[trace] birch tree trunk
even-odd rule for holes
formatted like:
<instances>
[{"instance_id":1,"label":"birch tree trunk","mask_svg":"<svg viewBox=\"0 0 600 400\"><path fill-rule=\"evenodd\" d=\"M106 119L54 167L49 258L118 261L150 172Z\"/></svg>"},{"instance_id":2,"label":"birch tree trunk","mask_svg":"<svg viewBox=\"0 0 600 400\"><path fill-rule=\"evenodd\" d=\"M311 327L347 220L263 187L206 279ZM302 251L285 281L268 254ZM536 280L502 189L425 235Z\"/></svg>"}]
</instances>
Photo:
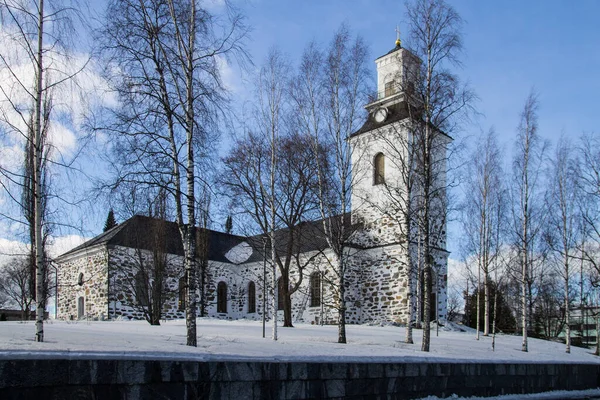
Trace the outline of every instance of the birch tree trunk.
<instances>
[{"instance_id":1,"label":"birch tree trunk","mask_svg":"<svg viewBox=\"0 0 600 400\"><path fill-rule=\"evenodd\" d=\"M38 29L37 48L36 71L36 83L34 116L35 120L34 125L34 173L33 177L34 181L34 210L35 242L31 244L35 249L36 275L36 321L35 338L37 342L44 342L44 307L46 294L44 292L44 262L42 228L42 189L41 180L42 174L41 170L43 151L41 147L42 126L41 115L43 71L44 72L42 56L43 52L44 12L44 0L39 0L38 9Z\"/></svg>"},{"instance_id":2,"label":"birch tree trunk","mask_svg":"<svg viewBox=\"0 0 600 400\"><path fill-rule=\"evenodd\" d=\"M407 259L406 263L407 277L407 284L408 288L407 295L407 300L408 314L406 324L405 343L409 344L413 344L413 327L412 325L414 317L413 303L415 294L413 287L413 279L414 269L412 253L410 247L411 239L409 234L406 241L406 255ZM412 219L409 215L405 215L405 232L411 232L412 226ZM412 190L407 190L408 201L407 208L408 210L412 210Z\"/></svg>"},{"instance_id":3,"label":"birch tree trunk","mask_svg":"<svg viewBox=\"0 0 600 400\"><path fill-rule=\"evenodd\" d=\"M277 263L276 240L275 230L276 228L276 212L275 189L276 153L276 128L272 123L271 130L271 148L270 191L269 195L270 209L270 234L271 254L272 276L272 289L273 287L272 306L273 313L272 320L272 340L277 342L278 338L278 306L279 296L280 296L277 277Z\"/></svg>"},{"instance_id":4,"label":"birch tree trunk","mask_svg":"<svg viewBox=\"0 0 600 400\"><path fill-rule=\"evenodd\" d=\"M338 317L338 343L346 343L346 313L345 290L345 274L343 262L341 258L342 257L338 257L337 271L339 278L339 300L338 308L339 312Z\"/></svg>"},{"instance_id":5,"label":"birch tree trunk","mask_svg":"<svg viewBox=\"0 0 600 400\"><path fill-rule=\"evenodd\" d=\"M480 304L481 304L480 300L481 294L481 265L482 264L478 263L477 285L476 308L476 340L480 340L480 325L481 309Z\"/></svg>"},{"instance_id":6,"label":"birch tree trunk","mask_svg":"<svg viewBox=\"0 0 600 400\"><path fill-rule=\"evenodd\" d=\"M521 301L522 313L521 317L522 331L522 351L527 353L528 349L527 333L528 323L528 300L527 293L528 271L528 266L529 262L528 257L528 219L527 202L524 205L523 223L522 228L523 240L521 250L522 254L521 255ZM525 190L527 194L527 179L525 182Z\"/></svg>"}]
</instances>

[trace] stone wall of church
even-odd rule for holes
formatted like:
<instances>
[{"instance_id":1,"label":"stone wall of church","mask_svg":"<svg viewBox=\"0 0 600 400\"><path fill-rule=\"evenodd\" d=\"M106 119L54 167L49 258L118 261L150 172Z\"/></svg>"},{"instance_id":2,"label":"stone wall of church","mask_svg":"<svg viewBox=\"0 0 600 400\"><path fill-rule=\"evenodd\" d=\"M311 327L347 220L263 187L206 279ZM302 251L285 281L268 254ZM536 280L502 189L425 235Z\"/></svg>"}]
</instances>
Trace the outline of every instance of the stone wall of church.
<instances>
[{"instance_id":1,"label":"stone wall of church","mask_svg":"<svg viewBox=\"0 0 600 400\"><path fill-rule=\"evenodd\" d=\"M409 284L407 262L404 247L400 245L391 245L359 251L350 259L349 273L347 279L354 288L347 296L348 310L347 319L349 323L393 323L406 324L409 317ZM434 290L436 294L435 315L441 320L445 320L447 311L447 253L443 251L434 251ZM419 296L419 286L418 273L414 270L410 284L415 294ZM413 321L416 320L419 309L416 297L410 306L413 312ZM413 255L413 263L417 260L417 246L411 246L411 251Z\"/></svg>"},{"instance_id":2,"label":"stone wall of church","mask_svg":"<svg viewBox=\"0 0 600 400\"><path fill-rule=\"evenodd\" d=\"M356 285L359 293L355 307L349 310L349 320L365 323L371 322L376 323L406 323L408 315L408 284L406 263L403 250L400 245L391 245L362 251L351 259L352 270L356 273L352 279L356 281Z\"/></svg>"},{"instance_id":3,"label":"stone wall of church","mask_svg":"<svg viewBox=\"0 0 600 400\"><path fill-rule=\"evenodd\" d=\"M108 254L105 248L97 248L87 252L83 252L76 256L67 258L61 261L58 268L58 311L57 315L59 319L71 320L90 317L102 318L108 315L108 278L107 266ZM78 308L83 304L83 310Z\"/></svg>"},{"instance_id":4,"label":"stone wall of church","mask_svg":"<svg viewBox=\"0 0 600 400\"><path fill-rule=\"evenodd\" d=\"M435 267L435 278L437 282L437 300L436 309L437 316L440 320L445 321L447 317L447 300L448 260L448 253L444 251L434 251Z\"/></svg>"},{"instance_id":5,"label":"stone wall of church","mask_svg":"<svg viewBox=\"0 0 600 400\"><path fill-rule=\"evenodd\" d=\"M333 283L335 275L334 271L335 265L335 258L332 251L329 250L319 254L315 252L304 254L300 257L300 263L304 266L302 280L301 284L297 291L292 295L292 317L294 322L301 322L315 324L332 324L336 323L338 316L336 305L336 298L337 291ZM312 276L318 277L321 283L321 290L319 294L320 300L313 307L311 304L311 292L310 288ZM293 268L290 274L290 281L297 282L300 278L297 268ZM280 318L283 318L283 314L280 310Z\"/></svg>"},{"instance_id":6,"label":"stone wall of church","mask_svg":"<svg viewBox=\"0 0 600 400\"><path fill-rule=\"evenodd\" d=\"M211 262L210 267L210 281L207 288L208 296L208 316L226 319L238 319L243 318L255 320L261 320L263 311L264 275L265 264L261 261L239 265ZM310 277L312 273L321 273L331 268L330 264L326 259L326 255L302 254L299 261L304 266L301 285L296 292L292 294L292 322L320 323L322 320L326 323L334 323L337 319L337 312L332 308L334 295L334 291L330 285L323 283L323 289L324 307L318 306L311 307L310 296ZM267 262L266 269L266 313L269 320L272 315L273 280L271 268ZM227 313L217 313L217 289L219 282L224 282L227 286ZM251 281L255 283L255 312L249 313L249 307L248 288ZM300 279L298 268L291 268L290 281L292 285ZM278 321L283 321L283 310L277 310ZM332 277L332 271L325 273ZM280 276L279 271L277 271L277 280Z\"/></svg>"},{"instance_id":7,"label":"stone wall of church","mask_svg":"<svg viewBox=\"0 0 600 400\"><path fill-rule=\"evenodd\" d=\"M262 318L263 302L263 263L259 262L237 265L218 262L210 262L209 267L209 277L207 287L207 312L208 316L226 319L239 319L243 318L255 320ZM227 313L219 313L217 306L217 289L220 282L225 282L227 290ZM254 282L255 286L255 311L249 314L249 306L248 291L250 282ZM266 285L270 282L269 278ZM269 309L269 303L266 308Z\"/></svg>"},{"instance_id":8,"label":"stone wall of church","mask_svg":"<svg viewBox=\"0 0 600 400\"><path fill-rule=\"evenodd\" d=\"M135 288L137 283L136 275L143 269L153 284L153 253L147 250L136 249L118 246L110 248L109 267L110 278L109 283L109 319L145 319L145 307L136 296ZM183 275L183 257L167 253L166 260L165 282L163 295L165 299L162 311L162 319L185 318L185 311L179 308L179 280Z\"/></svg>"},{"instance_id":9,"label":"stone wall of church","mask_svg":"<svg viewBox=\"0 0 600 400\"><path fill-rule=\"evenodd\" d=\"M144 310L135 295L136 274L142 265L152 265L152 252L121 247L110 248L110 254L104 251L75 258L60 265L59 318L77 318L77 299L82 296L85 300L85 317L101 319L110 318L144 319ZM408 279L403 247L397 244L362 250L349 248L344 256L346 264L346 287L347 324L371 323L406 323L408 316ZM248 263L238 265L210 261L206 283L206 316L224 319L262 319L263 307L263 262ZM305 264L301 286L292 296L292 322L335 324L338 317L337 306L338 291L335 285L335 259L330 251L323 254L303 254L300 263ZM179 280L183 275L183 256L167 255L168 263L165 297L162 319L186 318L179 302ZM447 253L439 252L435 254L437 267L434 275L439 287L436 309L438 317L445 320L446 309ZM322 305L311 306L310 281L312 273L320 274L322 281ZM217 289L220 282L226 283L227 313L217 312ZM272 272L267 264L267 295L266 312L269 320L272 313ZM255 282L255 312L249 312L249 282ZM297 282L299 277L297 268L292 268L290 276L291 282ZM85 277L83 285L78 285L77 280L80 273ZM279 321L283 321L283 310L277 312ZM414 316L418 313L417 306L413 304ZM413 278L413 285L417 288L417 281Z\"/></svg>"}]
</instances>

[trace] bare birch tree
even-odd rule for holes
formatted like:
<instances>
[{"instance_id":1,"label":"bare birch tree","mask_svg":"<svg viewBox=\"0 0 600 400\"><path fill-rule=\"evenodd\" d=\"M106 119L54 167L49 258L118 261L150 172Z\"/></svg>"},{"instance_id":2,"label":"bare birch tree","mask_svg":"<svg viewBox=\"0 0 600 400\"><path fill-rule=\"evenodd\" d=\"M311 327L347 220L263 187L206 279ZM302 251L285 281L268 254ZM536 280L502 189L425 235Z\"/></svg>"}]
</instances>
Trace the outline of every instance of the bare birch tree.
<instances>
[{"instance_id":1,"label":"bare birch tree","mask_svg":"<svg viewBox=\"0 0 600 400\"><path fill-rule=\"evenodd\" d=\"M47 167L51 145L47 139L51 118L53 91L64 83L72 80L84 67L73 61L69 50L74 29L73 24L79 13L76 5L40 0L2 0L0 4L0 17L3 22L1 32L3 45L0 51L0 63L2 74L0 89L2 100L0 107L0 122L4 131L25 144L24 168L20 169L10 165L0 165L0 184L10 198L19 204L25 218L25 224L30 234L31 256L34 273L36 309L35 340L40 342L44 340L43 322L47 293L46 281L47 277L46 267L47 261L44 249L44 243L49 227L46 215L48 196ZM20 196L15 193L14 185L19 187Z\"/></svg>"},{"instance_id":2,"label":"bare birch tree","mask_svg":"<svg viewBox=\"0 0 600 400\"><path fill-rule=\"evenodd\" d=\"M453 65L460 65L459 55L462 48L461 33L462 19L454 9L442 0L420 0L407 4L407 14L409 25L409 49L422 60L417 78L410 80L416 83L411 102L419 107L417 123L413 124L412 134L417 148L416 174L420 193L417 197L419 212L418 223L419 235L422 239L423 245L424 328L423 332L422 351L429 351L430 343L430 323L432 280L434 265L434 247L444 247L445 227L447 215L446 178L448 136L458 130L461 119L469 108L474 96L468 88L460 83L459 78L448 69Z\"/></svg>"},{"instance_id":3,"label":"bare birch tree","mask_svg":"<svg viewBox=\"0 0 600 400\"><path fill-rule=\"evenodd\" d=\"M281 284L278 302L283 306L284 327L293 327L291 297L300 287L304 278L304 271L313 257L301 258L303 244L314 240L314 229L308 234L306 225L301 222L314 219L317 213L317 182L313 155L309 136L292 135L280 137L277 144L276 155L278 161L275 182L276 227L275 238L277 243L275 264ZM260 233L266 238L270 237L270 195L260 188L267 188L270 180L270 151L267 144L252 134L246 138L236 142L231 152L224 160L225 167L220 183L225 189L226 196L230 198L231 207L237 212L249 216ZM321 151L321 159L326 152ZM267 244L270 251L270 240Z\"/></svg>"},{"instance_id":4,"label":"bare birch tree","mask_svg":"<svg viewBox=\"0 0 600 400\"><path fill-rule=\"evenodd\" d=\"M378 207L380 212L395 224L400 234L400 242L403 247L405 258L396 261L404 264L407 274L407 300L408 314L406 324L406 343L413 343L413 321L415 317L414 312L417 308L419 302L417 288L420 279L421 265L418 254L420 250L418 234L418 216L420 211L417 197L418 193L417 166L418 148L413 136L405 133L406 125L393 125L391 134L382 134L377 137L384 142L389 153L388 161L392 168L398 172L398 179L394 180L387 178L383 183L385 201ZM414 111L409 104L408 109L410 116ZM407 82L405 78L397 82ZM401 90L410 90L407 86Z\"/></svg>"},{"instance_id":5,"label":"bare birch tree","mask_svg":"<svg viewBox=\"0 0 600 400\"><path fill-rule=\"evenodd\" d=\"M272 340L278 340L277 328L278 290L277 278L279 237L276 233L282 226L279 218L280 206L278 179L280 171L279 160L282 138L287 133L285 120L287 109L287 92L289 64L284 55L278 49L272 48L256 76L256 86L253 128L237 141L231 153L225 160L225 170L222 181L238 209L249 216L268 240L268 247L270 251L271 296L272 318ZM283 287L285 291L290 287Z\"/></svg>"},{"instance_id":6,"label":"bare birch tree","mask_svg":"<svg viewBox=\"0 0 600 400\"><path fill-rule=\"evenodd\" d=\"M490 289L491 273L494 269L501 247L499 232L502 230L504 211L504 206L506 202L503 182L502 155L497 145L495 132L491 130L477 140L470 157L465 185L465 197L463 209L463 216L464 236L467 252L477 259L478 270L483 274L484 308L484 317L483 332L484 336L489 336L490 320ZM479 322L481 318L477 317L477 339L479 339ZM478 300L477 314L480 315Z\"/></svg>"},{"instance_id":7,"label":"bare birch tree","mask_svg":"<svg viewBox=\"0 0 600 400\"><path fill-rule=\"evenodd\" d=\"M543 161L546 145L538 135L537 114L538 102L536 94L532 91L527 98L521 116L515 146L515 153L513 161L512 210L512 221L511 226L519 256L521 296L522 351L528 351L528 344L527 340L532 308L530 288L534 278L532 268L537 244L540 240L543 214L543 202L540 196Z\"/></svg>"},{"instance_id":8,"label":"bare birch tree","mask_svg":"<svg viewBox=\"0 0 600 400\"><path fill-rule=\"evenodd\" d=\"M357 130L364 115L360 108L366 103L368 90L367 67L368 50L361 37L357 36L353 38L348 28L343 24L335 34L326 51L321 51L315 43L311 43L305 48L297 75L291 86L291 93L296 119L299 129L311 135L313 156L317 166L319 212L322 222L323 233L329 247L333 253L333 260L328 260L332 266L333 276L328 276L326 280L331 283L336 301L332 307L338 311L338 343L346 343L346 308L347 241L353 231L350 218L346 217L350 210L350 195L353 185L351 163L353 150L347 138ZM323 148L327 149L327 158L323 157Z\"/></svg>"},{"instance_id":9,"label":"bare birch tree","mask_svg":"<svg viewBox=\"0 0 600 400\"><path fill-rule=\"evenodd\" d=\"M133 253L127 255L128 261L125 266L113 266L121 270L123 278L118 280L114 284L116 293L129 293L133 294L130 306L143 314L146 321L152 325L160 325L164 305L169 299L174 297L176 290L168 286L168 278L181 275L181 271L175 268L168 254L168 244L172 239L168 236L167 223L167 199L165 190L159 189L155 199L149 199L148 210L148 219L144 221L144 228L130 234L129 239L133 249Z\"/></svg>"},{"instance_id":10,"label":"bare birch tree","mask_svg":"<svg viewBox=\"0 0 600 400\"><path fill-rule=\"evenodd\" d=\"M595 133L589 133L582 136L580 142L580 146L578 150L579 158L579 178L578 180L581 192L580 210L583 222L580 250L582 258L591 265L593 270L600 275L600 165L600 136Z\"/></svg>"},{"instance_id":11,"label":"bare birch tree","mask_svg":"<svg viewBox=\"0 0 600 400\"><path fill-rule=\"evenodd\" d=\"M571 277L573 273L573 266L578 253L577 246L579 242L580 225L579 205L580 205L578 180L579 174L573 148L563 135L556 146L551 165L547 197L548 219L548 230L545 237L560 266L557 273L562 277L564 288L563 301L565 324L565 336L566 352L570 354L571 341L570 314L571 302L570 293Z\"/></svg>"},{"instance_id":12,"label":"bare birch tree","mask_svg":"<svg viewBox=\"0 0 600 400\"><path fill-rule=\"evenodd\" d=\"M585 299L590 305L598 305L597 298L593 298L600 283L600 152L600 136L596 133L586 133L581 136L578 150L579 168L580 206L579 208L582 220L580 240L578 247L581 259L580 269L581 275L581 301L582 311ZM595 355L600 355L600 312L591 312L596 322L596 344ZM584 297L584 264L589 283L595 290Z\"/></svg>"},{"instance_id":13,"label":"bare birch tree","mask_svg":"<svg viewBox=\"0 0 600 400\"><path fill-rule=\"evenodd\" d=\"M120 156L114 172L117 184L137 183L164 187L172 197L175 205L175 215L184 249L187 290L186 312L187 346L197 346L196 328L197 282L196 275L197 235L196 221L198 217L196 187L202 178L196 172L209 157L227 102L226 92L221 77L219 63L229 54L244 56L242 40L246 32L242 17L228 8L223 22L195 0L133 1L111 1L107 8L107 18L99 38L108 64L107 73L120 100L120 108L111 111L113 122L105 129L116 134L114 149Z\"/></svg>"}]
</instances>

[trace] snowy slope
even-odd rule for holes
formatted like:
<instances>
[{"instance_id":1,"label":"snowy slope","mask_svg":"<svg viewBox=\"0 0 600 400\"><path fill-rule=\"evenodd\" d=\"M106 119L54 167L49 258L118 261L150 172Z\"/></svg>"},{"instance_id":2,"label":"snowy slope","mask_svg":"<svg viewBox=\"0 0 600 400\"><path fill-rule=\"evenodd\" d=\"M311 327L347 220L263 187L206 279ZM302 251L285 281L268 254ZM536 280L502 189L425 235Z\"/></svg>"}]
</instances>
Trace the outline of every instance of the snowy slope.
<instances>
[{"instance_id":1,"label":"snowy slope","mask_svg":"<svg viewBox=\"0 0 600 400\"><path fill-rule=\"evenodd\" d=\"M251 321L226 321L211 319L198 319L198 348L185 347L185 322L181 320L162 322L162 326L151 326L145 321L65 322L50 322L45 325L45 343L33 342L34 326L32 322L0 322L0 358L12 358L29 357L34 354L39 357L148 358L156 359L167 358L186 360L240 360L333 361L439 361L550 362L569 363L573 362L600 363L600 358L593 356L590 349L572 348L572 354L566 354L563 344L530 339L528 353L521 352L521 338L517 336L497 335L495 353L491 349L491 337L482 337L478 342L473 331L464 332L440 329L439 336L432 329L431 352L425 353L420 351L422 331L414 330L415 344L404 344L405 328L388 326L359 326L351 325L347 327L348 345L337 344L337 326L316 326L300 324L293 328L280 328L278 342L270 340L270 326L267 325L267 338L262 339L262 323Z\"/></svg>"}]
</instances>

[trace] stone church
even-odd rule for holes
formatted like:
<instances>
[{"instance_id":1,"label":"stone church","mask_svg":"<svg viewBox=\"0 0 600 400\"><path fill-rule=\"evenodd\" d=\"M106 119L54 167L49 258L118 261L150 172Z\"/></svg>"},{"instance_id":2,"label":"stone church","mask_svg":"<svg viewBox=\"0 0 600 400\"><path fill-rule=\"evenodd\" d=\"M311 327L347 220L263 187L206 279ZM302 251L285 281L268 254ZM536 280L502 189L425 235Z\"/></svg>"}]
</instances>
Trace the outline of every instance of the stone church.
<instances>
[{"instance_id":1,"label":"stone church","mask_svg":"<svg viewBox=\"0 0 600 400\"><path fill-rule=\"evenodd\" d=\"M407 78L419 68L419 59L402 47L398 41L395 48L376 60L378 94L366 107L369 115L363 126L347 139L352 147L353 179L350 214L338 218L350 218L352 225L358 227L347 240L346 302L348 323L408 323L409 307L413 307L413 319L422 319L422 285L419 273L421 263L418 240L409 245L413 260L412 279L408 280L407 249L396 218L389 211L395 199L390 199L390 186L402 187L404 180L396 158L410 145L410 117L407 92L411 86ZM139 216L135 216L59 257L58 317L64 319L92 318L96 319L143 319L148 307L160 305L164 319L184 318L185 299L182 243L176 223ZM270 318L273 314L269 300L274 293L270 288L266 253L262 236L243 237L211 230L200 230L202 234L204 268L199 283L201 287L199 315L228 319L261 319L264 312ZM333 275L327 260L332 253L320 231L322 221L303 223L304 240L299 247L299 258L305 261L301 283L292 296L292 317L294 322L319 323L336 323L335 290L326 278ZM447 252L445 248L445 218L438 220L433 266L432 320L446 320ZM155 304L148 296L158 278L147 272L160 261L164 267L161 279L165 289L160 302ZM442 143L435 156L445 161L445 148L451 137L440 135ZM440 188L445 188L445 170L435 178ZM408 302L409 282L416 294L416 301ZM300 278L292 267L290 282L297 282ZM277 314L281 318L282 301L279 295Z\"/></svg>"}]
</instances>

